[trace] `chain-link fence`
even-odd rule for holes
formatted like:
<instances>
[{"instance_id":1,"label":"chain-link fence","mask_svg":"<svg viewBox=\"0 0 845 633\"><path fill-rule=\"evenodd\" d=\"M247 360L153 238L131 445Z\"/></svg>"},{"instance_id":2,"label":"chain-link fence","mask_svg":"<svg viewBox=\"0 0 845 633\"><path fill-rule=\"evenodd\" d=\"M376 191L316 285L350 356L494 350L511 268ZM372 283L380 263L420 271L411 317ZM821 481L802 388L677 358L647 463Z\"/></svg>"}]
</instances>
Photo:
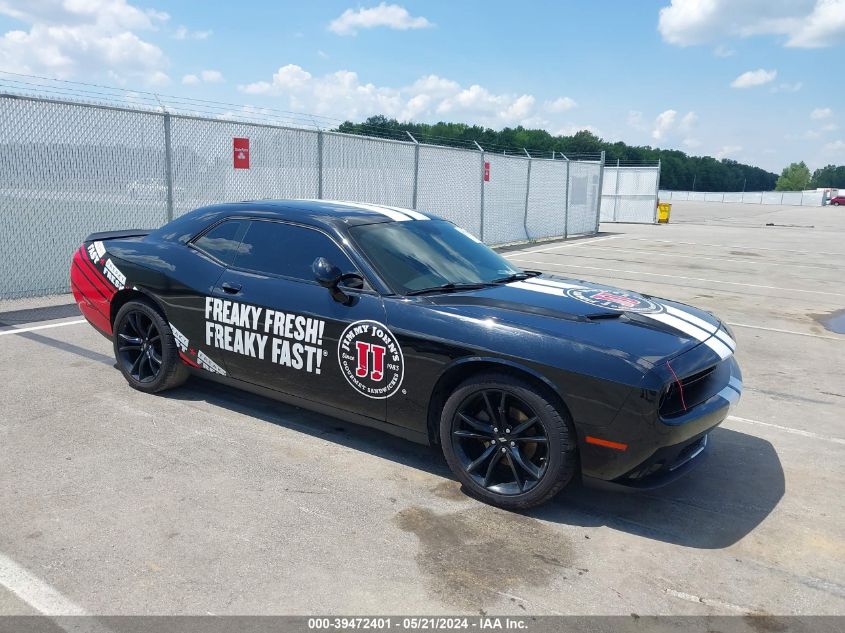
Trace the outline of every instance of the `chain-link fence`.
<instances>
[{"instance_id":1,"label":"chain-link fence","mask_svg":"<svg viewBox=\"0 0 845 633\"><path fill-rule=\"evenodd\" d=\"M825 191L778 191L756 192L706 192L661 190L659 194L660 200L665 202L676 201L691 201L714 202L758 204L788 205L801 206L823 206L825 202Z\"/></svg>"},{"instance_id":2,"label":"chain-link fence","mask_svg":"<svg viewBox=\"0 0 845 633\"><path fill-rule=\"evenodd\" d=\"M660 164L650 166L645 165L631 166L605 166L604 171L601 204L601 222L640 223L656 223L658 190L660 175Z\"/></svg>"},{"instance_id":3,"label":"chain-link fence","mask_svg":"<svg viewBox=\"0 0 845 633\"><path fill-rule=\"evenodd\" d=\"M68 266L72 252L90 232L132 228L152 229L194 208L213 203L264 198L325 198L415 208L445 217L492 245L593 233L597 232L604 156L594 161L531 158L323 131L15 95L0 95L0 284L0 298L35 296L68 291ZM248 156L240 166L234 144L244 138L248 143Z\"/></svg>"}]
</instances>

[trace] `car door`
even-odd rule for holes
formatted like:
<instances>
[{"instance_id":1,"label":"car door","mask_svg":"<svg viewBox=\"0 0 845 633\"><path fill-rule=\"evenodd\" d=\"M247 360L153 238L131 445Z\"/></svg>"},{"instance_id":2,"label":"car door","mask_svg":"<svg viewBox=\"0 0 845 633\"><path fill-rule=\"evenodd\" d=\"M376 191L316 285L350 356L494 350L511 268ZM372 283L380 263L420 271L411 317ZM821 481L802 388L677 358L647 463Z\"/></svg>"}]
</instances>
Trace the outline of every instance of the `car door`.
<instances>
[{"instance_id":1,"label":"car door","mask_svg":"<svg viewBox=\"0 0 845 633\"><path fill-rule=\"evenodd\" d=\"M385 399L380 393L366 394L346 370L337 344L347 328L374 329L384 321L384 307L380 296L368 288L344 290L352 300L345 304L336 300L329 291L315 282L312 265L316 258L323 257L346 273L358 271L344 251L328 234L314 227L272 220L252 219L242 239L235 262L221 275L205 314L206 340L211 346L222 349L231 376L247 382L379 420L385 420ZM382 356L368 364L367 371L374 372L386 359Z\"/></svg>"},{"instance_id":2,"label":"car door","mask_svg":"<svg viewBox=\"0 0 845 633\"><path fill-rule=\"evenodd\" d=\"M228 265L234 262L241 239L249 224L248 220L238 219L227 219L210 227L189 243L189 248L178 247L173 249L169 264L172 268L169 275L167 284L153 289L163 304L181 357L190 364L217 373L226 373L224 351L205 345L205 329L203 317L207 300L218 286L218 281Z\"/></svg>"}]
</instances>

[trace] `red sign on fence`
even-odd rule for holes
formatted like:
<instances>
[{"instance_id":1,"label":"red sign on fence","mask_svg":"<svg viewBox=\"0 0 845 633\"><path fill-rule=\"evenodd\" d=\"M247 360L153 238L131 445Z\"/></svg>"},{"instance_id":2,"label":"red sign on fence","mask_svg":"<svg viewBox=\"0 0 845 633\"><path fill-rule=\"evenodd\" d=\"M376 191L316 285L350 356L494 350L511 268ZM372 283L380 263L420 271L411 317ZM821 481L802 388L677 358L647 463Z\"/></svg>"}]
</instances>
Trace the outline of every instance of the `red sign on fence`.
<instances>
[{"instance_id":1,"label":"red sign on fence","mask_svg":"<svg viewBox=\"0 0 845 633\"><path fill-rule=\"evenodd\" d=\"M233 165L235 169L250 169L249 152L249 138L233 138Z\"/></svg>"},{"instance_id":2,"label":"red sign on fence","mask_svg":"<svg viewBox=\"0 0 845 633\"><path fill-rule=\"evenodd\" d=\"M484 170L483 179L486 183L490 181L490 163L485 161L484 166Z\"/></svg>"}]
</instances>

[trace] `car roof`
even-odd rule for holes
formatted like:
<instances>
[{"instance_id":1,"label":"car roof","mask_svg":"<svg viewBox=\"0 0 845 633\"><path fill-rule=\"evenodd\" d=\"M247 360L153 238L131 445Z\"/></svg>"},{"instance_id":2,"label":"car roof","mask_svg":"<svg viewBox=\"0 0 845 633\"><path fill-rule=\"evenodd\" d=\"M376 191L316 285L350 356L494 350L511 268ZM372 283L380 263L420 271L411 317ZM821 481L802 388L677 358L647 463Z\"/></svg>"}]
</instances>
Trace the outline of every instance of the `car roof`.
<instances>
[{"instance_id":1,"label":"car roof","mask_svg":"<svg viewBox=\"0 0 845 633\"><path fill-rule=\"evenodd\" d=\"M324 228L342 230L348 227L366 224L440 219L433 215L399 207L346 201L315 199L266 199L231 203L225 203L199 208L184 215L160 229L162 238L185 241L209 225L229 217L243 216L297 222Z\"/></svg>"}]
</instances>

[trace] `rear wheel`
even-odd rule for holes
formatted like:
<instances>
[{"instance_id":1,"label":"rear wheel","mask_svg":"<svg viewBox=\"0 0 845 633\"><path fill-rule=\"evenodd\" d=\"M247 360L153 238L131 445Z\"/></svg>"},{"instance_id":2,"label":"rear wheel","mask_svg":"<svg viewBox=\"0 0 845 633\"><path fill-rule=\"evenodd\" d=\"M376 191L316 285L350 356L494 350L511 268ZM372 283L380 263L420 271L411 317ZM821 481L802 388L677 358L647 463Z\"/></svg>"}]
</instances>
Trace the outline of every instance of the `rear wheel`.
<instances>
[{"instance_id":1,"label":"rear wheel","mask_svg":"<svg viewBox=\"0 0 845 633\"><path fill-rule=\"evenodd\" d=\"M179 358L178 351L171 330L162 315L145 301L129 301L120 309L115 320L113 334L114 353L119 367L130 386L141 391L153 393L176 387L185 381L188 376L188 371Z\"/></svg>"},{"instance_id":2,"label":"rear wheel","mask_svg":"<svg viewBox=\"0 0 845 633\"><path fill-rule=\"evenodd\" d=\"M468 491L485 502L508 509L524 509L544 503L560 491L573 477L577 464L575 435L568 420L549 398L524 381L500 374L486 374L470 378L458 387L446 402L441 416L440 437L445 457L451 469Z\"/></svg>"}]
</instances>

